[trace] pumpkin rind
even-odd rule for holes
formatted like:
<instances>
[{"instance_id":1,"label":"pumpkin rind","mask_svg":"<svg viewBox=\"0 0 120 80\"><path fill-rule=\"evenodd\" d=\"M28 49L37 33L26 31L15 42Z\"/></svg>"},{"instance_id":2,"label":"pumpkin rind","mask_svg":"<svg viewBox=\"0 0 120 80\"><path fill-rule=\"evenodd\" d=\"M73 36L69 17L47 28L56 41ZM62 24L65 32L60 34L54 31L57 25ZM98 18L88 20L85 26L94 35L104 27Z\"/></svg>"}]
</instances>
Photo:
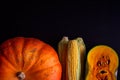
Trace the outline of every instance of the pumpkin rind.
<instances>
[{"instance_id":1,"label":"pumpkin rind","mask_svg":"<svg viewBox=\"0 0 120 80\"><path fill-rule=\"evenodd\" d=\"M18 78L16 76L17 73L20 72L24 72L25 76L25 79L23 80L60 80L61 76L61 71L62 71L60 62L59 61L56 51L49 45L45 43L44 42L34 38L27 38L21 37L17 37L8 40L2 43L0 47L0 80L18 80Z\"/></svg>"},{"instance_id":2,"label":"pumpkin rind","mask_svg":"<svg viewBox=\"0 0 120 80\"><path fill-rule=\"evenodd\" d=\"M119 63L118 57L116 52L114 51L116 50L114 50L108 46L104 45L100 45L98 46L97 46L91 49L88 53L87 60L87 62L88 66L87 64L88 71L86 76L86 80L116 80L116 78L115 73L118 67Z\"/></svg>"}]
</instances>

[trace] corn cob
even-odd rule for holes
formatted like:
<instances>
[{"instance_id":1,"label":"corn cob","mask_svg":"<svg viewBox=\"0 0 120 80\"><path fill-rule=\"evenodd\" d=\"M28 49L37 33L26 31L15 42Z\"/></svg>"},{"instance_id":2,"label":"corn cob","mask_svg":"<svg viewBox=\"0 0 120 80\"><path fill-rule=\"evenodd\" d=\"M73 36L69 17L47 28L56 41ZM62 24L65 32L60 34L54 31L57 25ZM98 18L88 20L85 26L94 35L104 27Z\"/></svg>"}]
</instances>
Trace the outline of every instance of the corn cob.
<instances>
[{"instance_id":1,"label":"corn cob","mask_svg":"<svg viewBox=\"0 0 120 80\"><path fill-rule=\"evenodd\" d=\"M67 52L68 42L68 40L69 42L68 37L63 37L62 39L58 44L58 51L59 57L62 67L62 76L61 80L66 80L66 60Z\"/></svg>"},{"instance_id":2,"label":"corn cob","mask_svg":"<svg viewBox=\"0 0 120 80\"><path fill-rule=\"evenodd\" d=\"M68 44L68 48L67 61L67 67L66 65L67 69L66 67L67 71L67 76L68 80L80 80L80 73L81 69L80 60L80 52L78 46L78 44L76 40L70 40Z\"/></svg>"},{"instance_id":3,"label":"corn cob","mask_svg":"<svg viewBox=\"0 0 120 80\"><path fill-rule=\"evenodd\" d=\"M85 50L86 50L85 45L82 38L78 37L78 38L72 40L68 40L68 37L63 37L63 39L59 42L58 47L59 58L62 65L62 70L63 68L62 73L62 79L60 80L83 80L84 78L84 66Z\"/></svg>"},{"instance_id":4,"label":"corn cob","mask_svg":"<svg viewBox=\"0 0 120 80\"><path fill-rule=\"evenodd\" d=\"M78 47L80 51L80 55L81 67L81 71L80 80L84 80L85 78L85 66L86 62L85 64L86 60L85 62L86 52L86 47L82 38L79 37L75 40L77 40L78 44L79 47Z\"/></svg>"}]
</instances>

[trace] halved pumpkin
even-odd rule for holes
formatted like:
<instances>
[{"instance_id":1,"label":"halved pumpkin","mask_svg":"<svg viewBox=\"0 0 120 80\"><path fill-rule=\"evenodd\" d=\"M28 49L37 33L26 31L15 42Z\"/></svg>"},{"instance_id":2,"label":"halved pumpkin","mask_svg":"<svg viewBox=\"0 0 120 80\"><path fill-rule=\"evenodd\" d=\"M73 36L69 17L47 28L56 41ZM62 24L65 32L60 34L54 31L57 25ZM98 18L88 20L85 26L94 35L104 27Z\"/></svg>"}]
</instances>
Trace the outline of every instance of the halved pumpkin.
<instances>
[{"instance_id":1,"label":"halved pumpkin","mask_svg":"<svg viewBox=\"0 0 120 80\"><path fill-rule=\"evenodd\" d=\"M93 48L88 52L87 61L87 68L88 72L87 70L86 80L116 80L116 78L115 73L117 69L119 64L119 60L116 52L111 47L104 45L99 45Z\"/></svg>"}]
</instances>

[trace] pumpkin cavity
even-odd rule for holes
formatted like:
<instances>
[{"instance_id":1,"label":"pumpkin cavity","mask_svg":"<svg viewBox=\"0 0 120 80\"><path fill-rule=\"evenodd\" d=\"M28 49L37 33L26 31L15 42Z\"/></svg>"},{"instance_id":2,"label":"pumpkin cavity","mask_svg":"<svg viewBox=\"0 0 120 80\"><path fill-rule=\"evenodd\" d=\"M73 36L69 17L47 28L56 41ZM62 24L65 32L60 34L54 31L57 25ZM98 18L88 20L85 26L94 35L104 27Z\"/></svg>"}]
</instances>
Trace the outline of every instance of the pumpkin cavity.
<instances>
[{"instance_id":1,"label":"pumpkin cavity","mask_svg":"<svg viewBox=\"0 0 120 80\"><path fill-rule=\"evenodd\" d=\"M108 71L106 70L100 70L96 75L97 80L108 80Z\"/></svg>"},{"instance_id":2,"label":"pumpkin cavity","mask_svg":"<svg viewBox=\"0 0 120 80\"><path fill-rule=\"evenodd\" d=\"M98 59L97 64L98 65L94 67L97 68L97 72L98 71L96 75L96 78L99 80L108 80L108 75L110 62L110 57L108 56L103 55ZM104 68L104 69L103 70L103 68Z\"/></svg>"},{"instance_id":3,"label":"pumpkin cavity","mask_svg":"<svg viewBox=\"0 0 120 80\"><path fill-rule=\"evenodd\" d=\"M108 67L110 63L110 59L109 56L104 56L104 55L100 57L97 62L97 67Z\"/></svg>"},{"instance_id":4,"label":"pumpkin cavity","mask_svg":"<svg viewBox=\"0 0 120 80\"><path fill-rule=\"evenodd\" d=\"M99 72L102 74L107 73L105 70L103 70Z\"/></svg>"}]
</instances>

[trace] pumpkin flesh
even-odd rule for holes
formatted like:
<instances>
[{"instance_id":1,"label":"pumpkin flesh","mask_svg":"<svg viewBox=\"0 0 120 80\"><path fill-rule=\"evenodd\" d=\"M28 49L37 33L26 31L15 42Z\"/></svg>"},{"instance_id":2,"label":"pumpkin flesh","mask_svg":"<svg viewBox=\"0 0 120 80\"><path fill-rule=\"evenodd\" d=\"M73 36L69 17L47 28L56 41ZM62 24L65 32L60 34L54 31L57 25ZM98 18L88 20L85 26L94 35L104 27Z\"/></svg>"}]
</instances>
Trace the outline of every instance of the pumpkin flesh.
<instances>
[{"instance_id":1,"label":"pumpkin flesh","mask_svg":"<svg viewBox=\"0 0 120 80\"><path fill-rule=\"evenodd\" d=\"M113 49L109 47L104 45L99 45L101 46L97 46L90 50L87 57L88 69L88 73L86 77L86 80L116 80L116 78L115 73L118 67L118 63L119 63L117 54L116 53Z\"/></svg>"}]
</instances>

